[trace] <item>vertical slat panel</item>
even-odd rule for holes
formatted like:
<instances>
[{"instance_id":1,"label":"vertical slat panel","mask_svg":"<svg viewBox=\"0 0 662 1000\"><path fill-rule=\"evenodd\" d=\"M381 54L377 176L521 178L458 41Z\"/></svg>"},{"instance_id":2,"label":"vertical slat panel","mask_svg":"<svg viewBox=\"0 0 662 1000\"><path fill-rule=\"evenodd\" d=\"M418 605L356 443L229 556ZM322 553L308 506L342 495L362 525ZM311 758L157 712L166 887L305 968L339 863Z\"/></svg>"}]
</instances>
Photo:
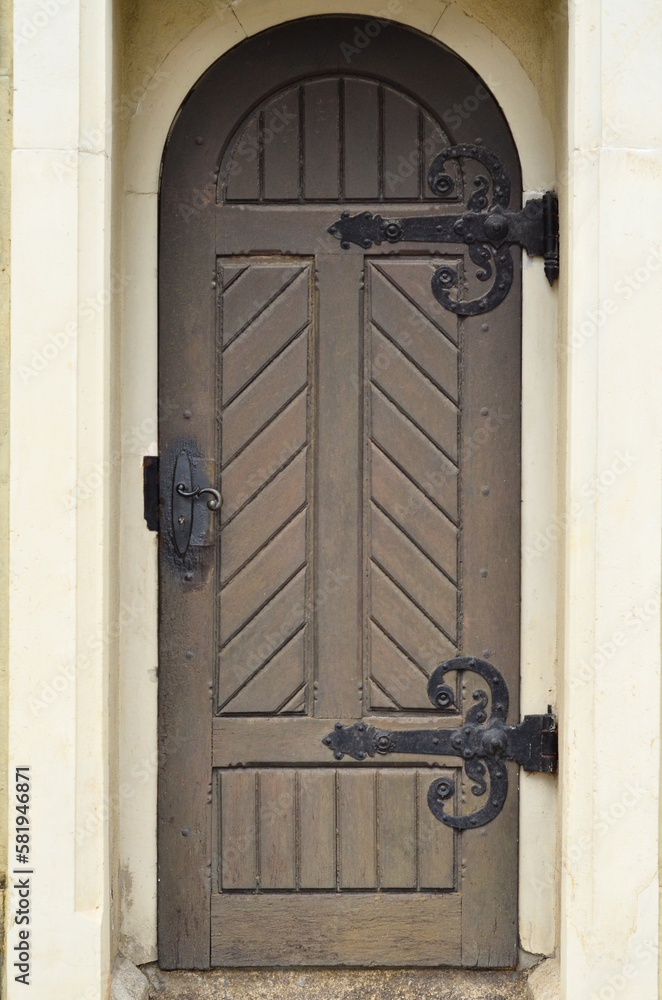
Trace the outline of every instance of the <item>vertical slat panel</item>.
<instances>
[{"instance_id":1,"label":"vertical slat panel","mask_svg":"<svg viewBox=\"0 0 662 1000\"><path fill-rule=\"evenodd\" d=\"M418 771L418 833L419 883L420 889L450 889L455 886L454 831L436 819L430 810L427 801L428 786L438 776L438 772ZM447 805L449 813L455 811L455 807L450 800Z\"/></svg>"},{"instance_id":2,"label":"vertical slat panel","mask_svg":"<svg viewBox=\"0 0 662 1000\"><path fill-rule=\"evenodd\" d=\"M293 200L299 198L299 91L296 87L285 94L280 95L269 104L262 114L262 132L264 183L263 195L266 200Z\"/></svg>"},{"instance_id":3,"label":"vertical slat panel","mask_svg":"<svg viewBox=\"0 0 662 1000\"><path fill-rule=\"evenodd\" d=\"M304 94L304 196L308 199L337 199L340 193L339 186L340 125L339 116L339 81L335 79L310 82L305 85Z\"/></svg>"},{"instance_id":4,"label":"vertical slat panel","mask_svg":"<svg viewBox=\"0 0 662 1000\"><path fill-rule=\"evenodd\" d=\"M412 770L383 770L379 771L380 887L385 888L416 888L416 854L417 848L416 825L416 772Z\"/></svg>"},{"instance_id":5,"label":"vertical slat panel","mask_svg":"<svg viewBox=\"0 0 662 1000\"><path fill-rule=\"evenodd\" d=\"M226 197L228 201L244 201L257 200L259 196L259 124L257 114L247 125L235 144L230 158L225 162L224 167L227 173L227 180Z\"/></svg>"},{"instance_id":6,"label":"vertical slat panel","mask_svg":"<svg viewBox=\"0 0 662 1000\"><path fill-rule=\"evenodd\" d=\"M424 164L422 193L424 198L438 201L438 196L431 191L427 181L427 173L432 162L441 150L451 144L437 124L425 114L423 131L424 139L423 149L424 155ZM456 173L456 164L450 160L446 165L445 169L450 172L452 176Z\"/></svg>"},{"instance_id":7,"label":"vertical slat panel","mask_svg":"<svg viewBox=\"0 0 662 1000\"><path fill-rule=\"evenodd\" d=\"M344 118L344 197L351 199L376 199L379 195L379 85L370 82L347 79L345 83Z\"/></svg>"},{"instance_id":8,"label":"vertical slat panel","mask_svg":"<svg viewBox=\"0 0 662 1000\"><path fill-rule=\"evenodd\" d=\"M302 770L299 774L300 857L299 884L302 889L334 888L336 884L336 859L335 772L331 770Z\"/></svg>"},{"instance_id":9,"label":"vertical slat panel","mask_svg":"<svg viewBox=\"0 0 662 1000\"><path fill-rule=\"evenodd\" d=\"M253 889L256 883L256 775L254 771L223 772L221 783L221 879L223 889Z\"/></svg>"},{"instance_id":10,"label":"vertical slat panel","mask_svg":"<svg viewBox=\"0 0 662 1000\"><path fill-rule=\"evenodd\" d=\"M384 168L383 191L385 200L393 200L401 198L416 198L419 194L419 162L418 107L409 99L385 87L384 92Z\"/></svg>"},{"instance_id":11,"label":"vertical slat panel","mask_svg":"<svg viewBox=\"0 0 662 1000\"><path fill-rule=\"evenodd\" d=\"M260 884L263 889L292 889L296 887L296 844L295 825L296 815L295 792L295 773L292 769L281 771L262 771L259 776L260 863Z\"/></svg>"},{"instance_id":12,"label":"vertical slat panel","mask_svg":"<svg viewBox=\"0 0 662 1000\"><path fill-rule=\"evenodd\" d=\"M340 886L347 889L375 888L377 884L375 774L373 770L362 770L352 771L340 770L338 776L338 842Z\"/></svg>"}]
</instances>

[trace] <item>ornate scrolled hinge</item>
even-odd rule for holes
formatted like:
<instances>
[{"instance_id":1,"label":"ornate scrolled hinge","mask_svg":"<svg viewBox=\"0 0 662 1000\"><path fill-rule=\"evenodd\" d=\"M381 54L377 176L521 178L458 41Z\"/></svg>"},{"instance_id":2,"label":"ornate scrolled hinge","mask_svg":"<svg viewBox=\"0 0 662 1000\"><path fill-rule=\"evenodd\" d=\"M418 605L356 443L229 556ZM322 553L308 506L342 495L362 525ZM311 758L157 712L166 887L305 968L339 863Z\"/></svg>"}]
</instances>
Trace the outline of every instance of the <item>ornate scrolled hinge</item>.
<instances>
[{"instance_id":1,"label":"ornate scrolled hinge","mask_svg":"<svg viewBox=\"0 0 662 1000\"><path fill-rule=\"evenodd\" d=\"M508 789L507 760L515 761L529 771L553 772L557 769L558 743L556 721L552 714L526 716L518 725L506 725L509 702L509 694L504 678L494 665L476 657L455 657L438 666L429 679L428 694L434 707L446 709L454 706L454 690L443 680L450 671L471 672L482 676L489 684L490 694L479 688L473 692L474 703L466 713L464 725L455 729L384 730L359 722L346 727L339 721L323 741L339 760L346 754L357 760L393 753L428 754L463 758L465 772L473 782L472 793L479 797L488 791L486 773L489 777L489 790L486 803L475 812L464 815L448 814L443 803L454 795L455 785L451 778L443 776L434 780L428 789L428 804L435 817L453 829L472 829L485 825L499 814L506 800Z\"/></svg>"},{"instance_id":2,"label":"ornate scrolled hinge","mask_svg":"<svg viewBox=\"0 0 662 1000\"><path fill-rule=\"evenodd\" d=\"M558 198L554 192L547 192L540 198L529 200L520 211L509 210L510 181L504 165L496 155L484 147L464 144L446 148L434 158L428 173L428 183L432 191L441 198L447 198L454 193L455 181L445 169L447 161L465 158L476 160L486 168L490 178L480 173L474 180L475 191L469 196L464 213L386 219L367 211L351 216L347 210L327 231L339 239L343 248L348 250L352 243L368 250L373 244L408 242L468 244L470 258L477 267L476 276L480 281L493 280L490 290L478 298L466 301L451 295L451 289L458 287L459 277L456 269L449 265L439 266L432 278L432 289L436 299L448 310L459 315L470 316L490 311L502 302L509 292L513 278L513 261L509 246L516 244L524 247L530 256L544 256L544 270L551 286L559 274ZM488 207L488 193L491 185L491 201Z\"/></svg>"}]
</instances>

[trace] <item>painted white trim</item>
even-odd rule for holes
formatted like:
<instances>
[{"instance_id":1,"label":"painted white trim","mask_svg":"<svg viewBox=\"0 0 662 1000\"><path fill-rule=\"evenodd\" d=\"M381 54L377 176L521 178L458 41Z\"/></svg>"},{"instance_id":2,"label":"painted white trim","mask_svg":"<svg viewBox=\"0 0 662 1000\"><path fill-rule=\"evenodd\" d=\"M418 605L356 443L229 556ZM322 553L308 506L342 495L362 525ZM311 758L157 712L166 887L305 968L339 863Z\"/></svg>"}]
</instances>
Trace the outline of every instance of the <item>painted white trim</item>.
<instances>
[{"instance_id":1,"label":"painted white trim","mask_svg":"<svg viewBox=\"0 0 662 1000\"><path fill-rule=\"evenodd\" d=\"M308 0L242 0L240 5L223 8L202 23L166 56L130 123L124 166L125 183L122 268L129 281L124 294L122 333L122 538L121 571L122 605L128 611L120 648L120 811L119 863L122 874L120 949L138 965L156 957L156 913L155 764L157 635L156 630L156 537L146 533L142 519L140 458L155 446L157 334L156 296L158 180L162 153L168 130L186 94L212 63L246 35L310 12ZM536 540L557 524L557 460L556 293L547 288L540 263L525 260L523 278L524 325L523 370L523 551L535 551ZM401 7L397 20L432 34L467 61L492 89L512 129L522 163L525 188L529 193L554 186L554 152L551 127L543 115L536 89L508 47L479 22L435 0L414 0ZM554 781L545 776L526 776L521 782L520 893L520 933L525 950L549 955L555 948L555 888L556 814ZM554 545L544 558L524 559L522 591L522 711L539 712L555 699L557 569ZM374 13L373 0L323 0L315 13Z\"/></svg>"}]
</instances>

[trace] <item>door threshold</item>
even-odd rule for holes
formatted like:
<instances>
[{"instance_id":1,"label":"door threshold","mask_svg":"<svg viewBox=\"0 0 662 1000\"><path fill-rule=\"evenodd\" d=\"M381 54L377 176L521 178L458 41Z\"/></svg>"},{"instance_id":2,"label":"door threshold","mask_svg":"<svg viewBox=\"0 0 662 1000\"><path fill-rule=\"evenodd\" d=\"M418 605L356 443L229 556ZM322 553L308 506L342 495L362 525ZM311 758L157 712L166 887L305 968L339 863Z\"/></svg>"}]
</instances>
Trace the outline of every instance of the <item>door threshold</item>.
<instances>
[{"instance_id":1,"label":"door threshold","mask_svg":"<svg viewBox=\"0 0 662 1000\"><path fill-rule=\"evenodd\" d=\"M259 969L217 968L206 971L163 971L155 964L140 967L150 984L149 1000L420 1000L528 1000L528 971L506 970L422 969L330 969L326 968L286 969Z\"/></svg>"}]
</instances>

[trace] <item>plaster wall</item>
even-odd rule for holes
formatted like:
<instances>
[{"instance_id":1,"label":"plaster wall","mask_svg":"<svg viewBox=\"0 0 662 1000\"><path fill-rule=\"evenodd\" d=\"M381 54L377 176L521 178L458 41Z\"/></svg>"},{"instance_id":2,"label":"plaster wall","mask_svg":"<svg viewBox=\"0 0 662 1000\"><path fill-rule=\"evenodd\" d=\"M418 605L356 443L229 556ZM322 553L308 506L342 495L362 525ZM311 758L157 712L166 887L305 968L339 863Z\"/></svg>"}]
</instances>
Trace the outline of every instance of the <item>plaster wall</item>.
<instances>
[{"instance_id":1,"label":"plaster wall","mask_svg":"<svg viewBox=\"0 0 662 1000\"><path fill-rule=\"evenodd\" d=\"M168 129L187 91L214 60L244 37L284 20L316 13L349 12L374 16L376 5L365 0L242 0L233 4L166 6L149 2L124 7L124 71L121 91L129 105L139 101L126 122L120 108L121 128L126 137L124 164L122 375L122 450L121 605L125 619L121 632L119 694L119 912L117 916L120 949L138 965L156 957L155 921L156 851L154 820L156 809L156 538L145 531L141 513L141 464L143 455L156 451L156 237L159 164ZM555 187L553 129L543 107L553 108L553 39L541 4L527 5L527 17L507 4L499 17L497 5L476 4L481 21L458 6L430 0L393 0L385 14L433 35L470 63L487 82L506 113L520 151L527 195ZM549 289L539 263L524 259L523 537L525 550L557 520L556 431L556 293ZM555 948L556 826L555 784L544 775L521 776L520 937L525 951L550 955ZM555 702L557 562L554 544L543 557L523 560L522 649L522 711L536 712ZM527 63L541 87L539 92L517 56Z\"/></svg>"},{"instance_id":2,"label":"plaster wall","mask_svg":"<svg viewBox=\"0 0 662 1000\"><path fill-rule=\"evenodd\" d=\"M106 119L111 110L112 24L110 5L103 0L44 4L19 0L13 6L13 117L11 164L11 298L9 530L10 534L8 740L10 775L18 764L31 769L29 898L25 893L12 850L7 902L6 996L12 999L26 994L14 950L27 922L15 923L21 900L29 899L30 995L36 999L96 1000L108 994L110 963L110 928L108 790L108 709L109 669L115 639L111 555L117 548L110 470L113 414L112 379L110 216L111 135ZM10 818L15 819L15 793L10 782Z\"/></svg>"},{"instance_id":3,"label":"plaster wall","mask_svg":"<svg viewBox=\"0 0 662 1000\"><path fill-rule=\"evenodd\" d=\"M660 447L662 436L662 325L657 304L662 293L662 250L658 223L662 169L662 131L658 111L662 74L662 9L646 0L625 7L610 0L590 0L570 6L568 57L568 133L560 175L564 207L564 275L567 321L562 327L565 531L561 711L565 723L559 795L563 820L560 922L561 996L651 998L658 996L660 693L660 561L662 522ZM627 734L626 754L613 734Z\"/></svg>"},{"instance_id":4,"label":"plaster wall","mask_svg":"<svg viewBox=\"0 0 662 1000\"><path fill-rule=\"evenodd\" d=\"M13 9L10 0L0 0L0 523L3 527L0 531L0 944L4 949L4 905L7 875L7 789L8 629L9 537L8 533L9 479L9 333L10 299L9 277L10 259L10 194L11 146L12 72L11 29Z\"/></svg>"}]
</instances>

